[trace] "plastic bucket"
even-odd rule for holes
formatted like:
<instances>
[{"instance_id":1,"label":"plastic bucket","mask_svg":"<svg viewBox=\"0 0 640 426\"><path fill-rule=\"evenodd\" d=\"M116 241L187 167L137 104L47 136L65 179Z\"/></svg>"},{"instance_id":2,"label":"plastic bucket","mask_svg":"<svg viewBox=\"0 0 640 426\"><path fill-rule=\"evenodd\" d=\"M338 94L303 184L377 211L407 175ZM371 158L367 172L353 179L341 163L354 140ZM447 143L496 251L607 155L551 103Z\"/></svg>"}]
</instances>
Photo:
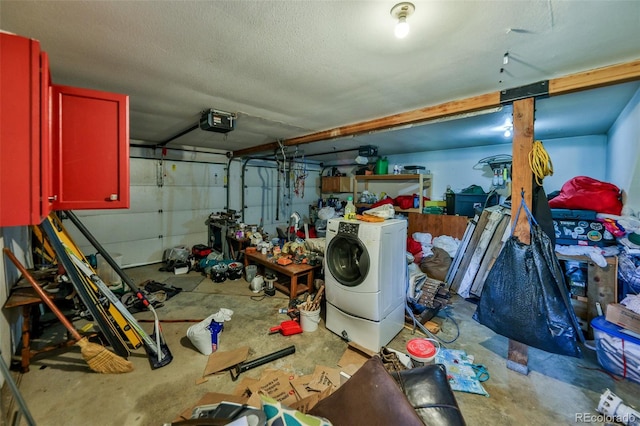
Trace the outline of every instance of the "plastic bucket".
<instances>
[{"instance_id":1,"label":"plastic bucket","mask_svg":"<svg viewBox=\"0 0 640 426\"><path fill-rule=\"evenodd\" d=\"M107 286L112 287L112 291L115 288L122 288L122 278L118 274L110 265L103 256L99 255L95 257L97 257L97 274ZM120 267L122 266L123 255L119 253L110 253L110 255L117 265Z\"/></svg>"},{"instance_id":2,"label":"plastic bucket","mask_svg":"<svg viewBox=\"0 0 640 426\"><path fill-rule=\"evenodd\" d=\"M257 265L247 265L245 268L245 278L247 282L251 283L254 278L256 277L257 273Z\"/></svg>"},{"instance_id":3,"label":"plastic bucket","mask_svg":"<svg viewBox=\"0 0 640 426\"><path fill-rule=\"evenodd\" d=\"M413 368L421 367L432 362L440 349L440 343L434 339L422 338L408 340L406 347L410 357L411 357Z\"/></svg>"},{"instance_id":4,"label":"plastic bucket","mask_svg":"<svg viewBox=\"0 0 640 426\"><path fill-rule=\"evenodd\" d=\"M320 319L320 314L321 308L313 311L302 310L301 308L300 313L300 322L303 332L312 332L317 330Z\"/></svg>"}]
</instances>

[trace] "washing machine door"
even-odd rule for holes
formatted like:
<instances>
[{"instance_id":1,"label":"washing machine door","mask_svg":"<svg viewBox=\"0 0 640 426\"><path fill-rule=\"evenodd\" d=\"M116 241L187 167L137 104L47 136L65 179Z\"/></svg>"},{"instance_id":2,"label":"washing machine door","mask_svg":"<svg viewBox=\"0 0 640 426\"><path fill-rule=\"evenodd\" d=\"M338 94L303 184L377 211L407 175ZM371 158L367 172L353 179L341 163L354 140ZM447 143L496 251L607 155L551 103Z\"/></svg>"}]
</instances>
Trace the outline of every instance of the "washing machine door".
<instances>
[{"instance_id":1,"label":"washing machine door","mask_svg":"<svg viewBox=\"0 0 640 426\"><path fill-rule=\"evenodd\" d=\"M327 247L325 261L330 274L341 284L348 287L353 287L357 286L363 282L369 273L370 263L369 255L365 245L356 237L348 234L339 233L332 238Z\"/></svg>"}]
</instances>

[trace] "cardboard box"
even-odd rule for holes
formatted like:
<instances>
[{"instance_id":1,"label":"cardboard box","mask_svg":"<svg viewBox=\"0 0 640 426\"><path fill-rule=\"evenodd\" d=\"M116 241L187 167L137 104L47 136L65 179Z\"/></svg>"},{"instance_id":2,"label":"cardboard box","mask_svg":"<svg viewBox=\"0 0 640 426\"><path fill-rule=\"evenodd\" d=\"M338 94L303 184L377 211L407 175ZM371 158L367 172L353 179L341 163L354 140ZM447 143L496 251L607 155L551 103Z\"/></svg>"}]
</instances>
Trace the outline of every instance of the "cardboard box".
<instances>
[{"instance_id":1,"label":"cardboard box","mask_svg":"<svg viewBox=\"0 0 640 426\"><path fill-rule=\"evenodd\" d=\"M624 307L623 305L610 303L607 306L605 319L610 322L627 329L640 334L640 314L634 312Z\"/></svg>"}]
</instances>

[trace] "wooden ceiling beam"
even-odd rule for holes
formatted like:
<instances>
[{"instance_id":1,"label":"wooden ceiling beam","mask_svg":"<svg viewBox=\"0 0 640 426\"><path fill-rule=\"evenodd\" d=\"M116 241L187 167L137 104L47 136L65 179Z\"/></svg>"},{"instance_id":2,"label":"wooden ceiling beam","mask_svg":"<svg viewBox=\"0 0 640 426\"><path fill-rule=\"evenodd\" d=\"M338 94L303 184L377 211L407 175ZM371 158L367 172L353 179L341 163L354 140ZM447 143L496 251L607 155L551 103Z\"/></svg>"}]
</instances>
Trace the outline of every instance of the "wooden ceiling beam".
<instances>
[{"instance_id":1,"label":"wooden ceiling beam","mask_svg":"<svg viewBox=\"0 0 640 426\"><path fill-rule=\"evenodd\" d=\"M282 141L284 146L293 146L322 141L327 141L341 137L355 136L376 131L386 130L401 126L477 111L493 108L500 106L500 92L482 95L444 103L371 120L305 135ZM240 157L260 152L271 151L278 147L277 141L263 145L234 151L234 157Z\"/></svg>"},{"instance_id":2,"label":"wooden ceiling beam","mask_svg":"<svg viewBox=\"0 0 640 426\"><path fill-rule=\"evenodd\" d=\"M604 67L549 80L549 95L554 96L601 87L633 81L640 80L640 60Z\"/></svg>"},{"instance_id":3,"label":"wooden ceiling beam","mask_svg":"<svg viewBox=\"0 0 640 426\"><path fill-rule=\"evenodd\" d=\"M406 125L426 122L442 118L494 108L501 105L500 100L500 91L443 103L397 114L300 136L282 141L283 146L295 146L315 142L327 141L342 137L354 136L377 131L387 130ZM631 62L604 67L549 80L549 95L554 96L632 81L640 80L640 59ZM258 153L271 152L279 146L278 141L232 152L235 158Z\"/></svg>"}]
</instances>

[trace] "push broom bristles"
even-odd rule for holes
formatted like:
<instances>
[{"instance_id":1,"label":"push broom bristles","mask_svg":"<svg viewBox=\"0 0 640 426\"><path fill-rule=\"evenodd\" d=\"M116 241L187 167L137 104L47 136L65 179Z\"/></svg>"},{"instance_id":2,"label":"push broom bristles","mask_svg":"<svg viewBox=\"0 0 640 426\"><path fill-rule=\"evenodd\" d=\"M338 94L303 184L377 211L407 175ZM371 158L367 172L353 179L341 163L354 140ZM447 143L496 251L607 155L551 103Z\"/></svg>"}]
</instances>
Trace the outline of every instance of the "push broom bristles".
<instances>
[{"instance_id":1,"label":"push broom bristles","mask_svg":"<svg viewBox=\"0 0 640 426\"><path fill-rule=\"evenodd\" d=\"M129 372L133 370L133 364L121 357L111 352L104 347L95 343L89 342L87 338L84 337L75 343L80 347L83 358L87 363L90 369L96 372L106 374L116 374Z\"/></svg>"}]
</instances>

